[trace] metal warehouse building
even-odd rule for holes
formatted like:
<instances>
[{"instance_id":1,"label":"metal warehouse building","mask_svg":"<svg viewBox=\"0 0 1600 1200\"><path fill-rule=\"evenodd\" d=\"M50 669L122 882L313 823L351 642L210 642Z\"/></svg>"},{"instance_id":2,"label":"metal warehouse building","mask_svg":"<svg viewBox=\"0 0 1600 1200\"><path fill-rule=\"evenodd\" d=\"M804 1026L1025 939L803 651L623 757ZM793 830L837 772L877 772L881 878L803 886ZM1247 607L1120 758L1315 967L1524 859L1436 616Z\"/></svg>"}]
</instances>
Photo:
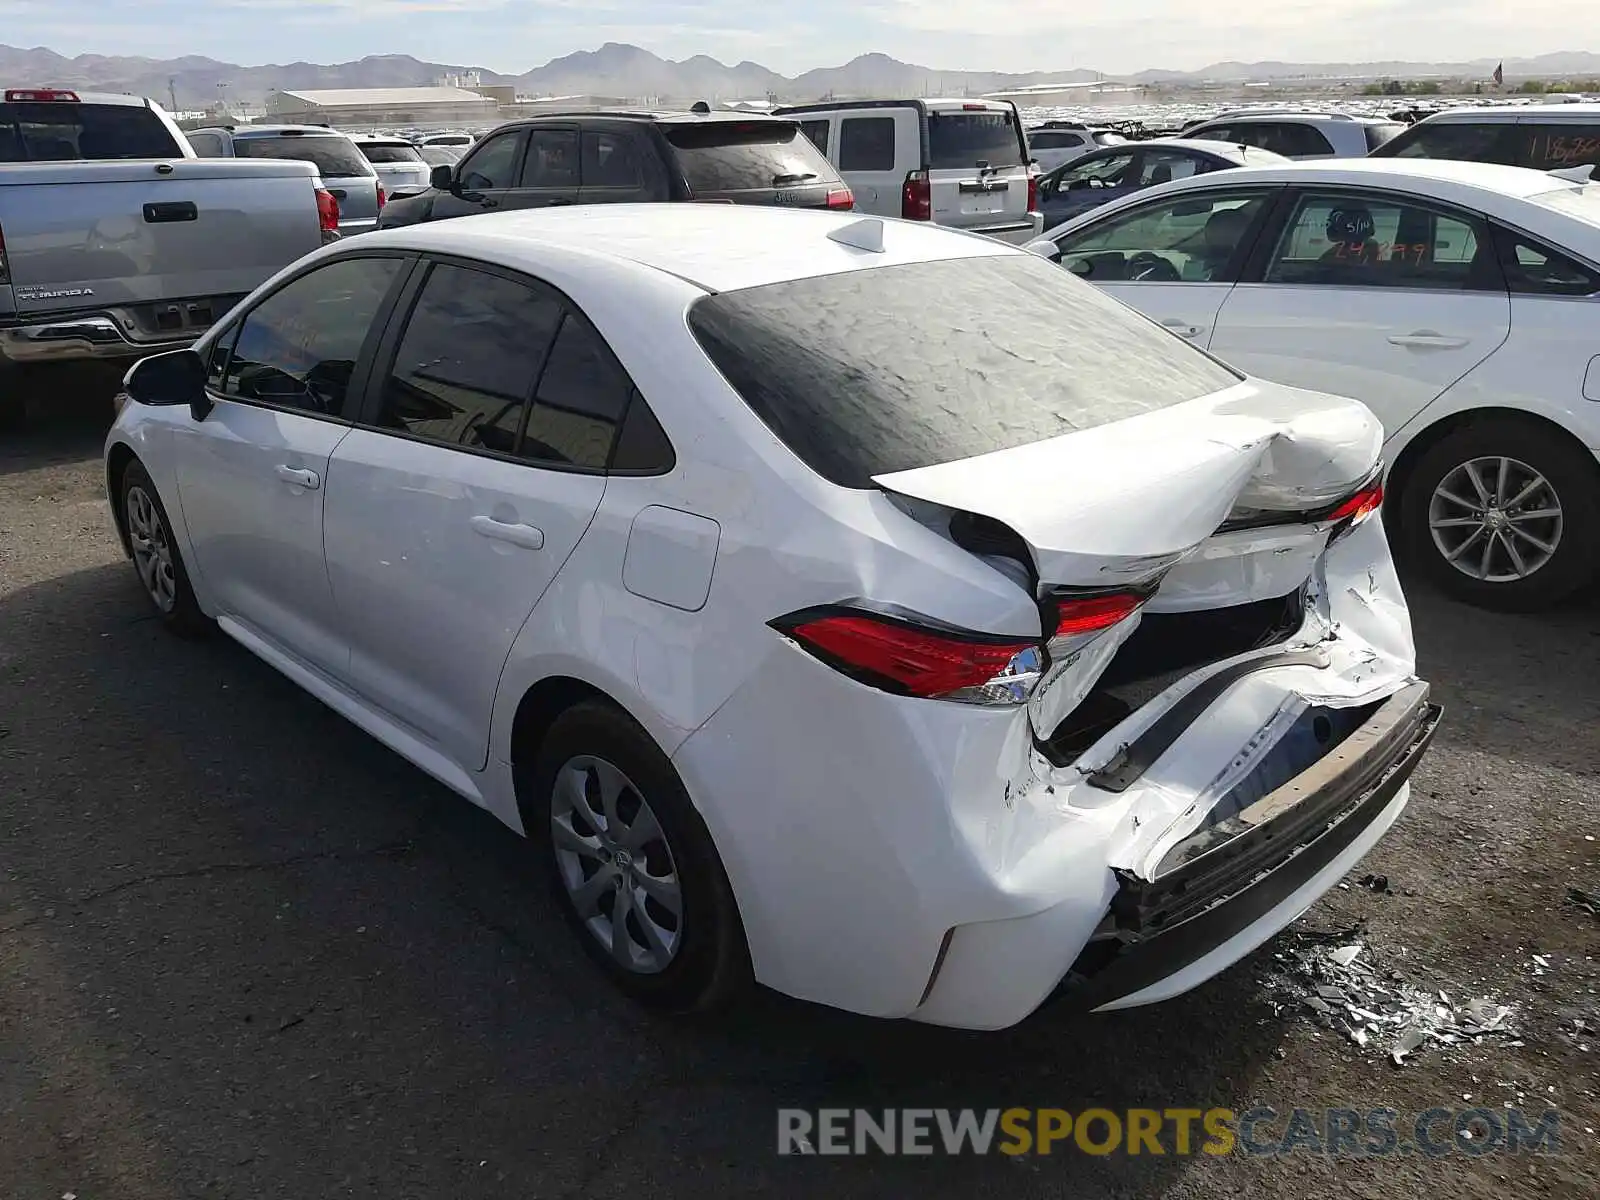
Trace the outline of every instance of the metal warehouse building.
<instances>
[{"instance_id":1,"label":"metal warehouse building","mask_svg":"<svg viewBox=\"0 0 1600 1200\"><path fill-rule=\"evenodd\" d=\"M499 120L499 105L494 98L464 88L437 86L405 88L314 90L283 90L272 93L267 99L267 121L287 123L325 123L336 127L492 125Z\"/></svg>"}]
</instances>

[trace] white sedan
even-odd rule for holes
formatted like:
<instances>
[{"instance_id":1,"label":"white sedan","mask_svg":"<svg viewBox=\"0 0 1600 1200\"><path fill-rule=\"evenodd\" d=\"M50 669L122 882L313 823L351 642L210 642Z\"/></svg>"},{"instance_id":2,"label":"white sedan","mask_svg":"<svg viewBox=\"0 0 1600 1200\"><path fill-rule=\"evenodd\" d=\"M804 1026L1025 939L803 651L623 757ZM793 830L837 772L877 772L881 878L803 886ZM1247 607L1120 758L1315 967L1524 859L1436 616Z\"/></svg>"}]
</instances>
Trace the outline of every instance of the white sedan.
<instances>
[{"instance_id":1,"label":"white sedan","mask_svg":"<svg viewBox=\"0 0 1600 1200\"><path fill-rule=\"evenodd\" d=\"M1153 188L1053 228L1031 247L1211 353L1256 376L1358 398L1378 415L1385 429L1389 523L1401 550L1458 598L1489 607L1529 610L1556 602L1594 580L1600 564L1600 190L1521 168L1446 161L1377 159L1245 168Z\"/></svg>"},{"instance_id":2,"label":"white sedan","mask_svg":"<svg viewBox=\"0 0 1600 1200\"><path fill-rule=\"evenodd\" d=\"M181 633L217 628L446 785L527 835L580 941L626 992L674 1010L718 1004L749 981L861 1013L980 1028L1014 1024L1059 990L1090 1009L1151 1003L1193 988L1289 923L1358 861L1405 808L1409 775L1436 724L1377 512L1379 427L1361 404L1246 379L1029 253L931 225L750 207L608 205L482 216L376 234L311 255L267 282L196 345L133 367L105 455L115 523L155 612Z\"/></svg>"}]
</instances>

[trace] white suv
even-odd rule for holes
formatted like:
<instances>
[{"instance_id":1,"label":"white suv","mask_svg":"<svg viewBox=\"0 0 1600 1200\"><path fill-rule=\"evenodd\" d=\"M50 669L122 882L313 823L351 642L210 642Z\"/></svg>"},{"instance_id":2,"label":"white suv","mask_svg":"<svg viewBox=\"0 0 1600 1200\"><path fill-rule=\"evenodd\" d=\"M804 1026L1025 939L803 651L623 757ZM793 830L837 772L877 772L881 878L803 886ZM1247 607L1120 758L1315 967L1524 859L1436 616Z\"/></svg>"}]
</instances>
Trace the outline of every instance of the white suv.
<instances>
[{"instance_id":1,"label":"white suv","mask_svg":"<svg viewBox=\"0 0 1600 1200\"><path fill-rule=\"evenodd\" d=\"M1491 108L1464 108L1439 112L1415 124L1373 154L1377 157L1451 159L1527 167L1587 180L1600 160L1600 103L1570 103Z\"/></svg>"},{"instance_id":2,"label":"white suv","mask_svg":"<svg viewBox=\"0 0 1600 1200\"><path fill-rule=\"evenodd\" d=\"M1044 224L1037 203L1037 174L1029 163L1029 151L1015 104L996 101L912 99L902 100L826 102L775 109L775 114L794 118L850 186L857 212L932 222L1022 245L1040 235Z\"/></svg>"},{"instance_id":3,"label":"white suv","mask_svg":"<svg viewBox=\"0 0 1600 1200\"><path fill-rule=\"evenodd\" d=\"M1259 111L1222 114L1184 131L1183 137L1225 141L1269 150L1289 158L1365 157L1404 131L1407 126L1397 121L1354 117L1343 113L1307 113Z\"/></svg>"},{"instance_id":4,"label":"white suv","mask_svg":"<svg viewBox=\"0 0 1600 1200\"><path fill-rule=\"evenodd\" d=\"M1032 159L1046 173L1097 149L1126 143L1128 139L1112 129L1091 127L1080 122L1062 121L1050 121L1028 130L1026 136Z\"/></svg>"}]
</instances>

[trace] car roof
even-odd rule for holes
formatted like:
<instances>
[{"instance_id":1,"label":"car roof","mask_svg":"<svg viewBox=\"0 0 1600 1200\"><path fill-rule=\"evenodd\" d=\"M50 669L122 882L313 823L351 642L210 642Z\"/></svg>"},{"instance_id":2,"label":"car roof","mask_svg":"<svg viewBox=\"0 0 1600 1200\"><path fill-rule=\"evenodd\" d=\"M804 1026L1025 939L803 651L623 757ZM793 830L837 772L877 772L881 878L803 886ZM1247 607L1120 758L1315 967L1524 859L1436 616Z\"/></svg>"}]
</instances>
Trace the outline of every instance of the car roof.
<instances>
[{"instance_id":1,"label":"car roof","mask_svg":"<svg viewBox=\"0 0 1600 1200\"><path fill-rule=\"evenodd\" d=\"M920 98L820 101L801 104L780 106L773 110L775 115L782 116L868 109L916 108L920 111L958 111L963 110L1011 113L1014 106L1007 101L966 98Z\"/></svg>"},{"instance_id":2,"label":"car roof","mask_svg":"<svg viewBox=\"0 0 1600 1200\"><path fill-rule=\"evenodd\" d=\"M362 235L361 247L389 244L399 248L452 253L537 274L541 266L540 247L557 248L667 273L712 293L787 281L913 262L1020 254L1020 250L999 241L927 223L842 213L751 205L654 204L604 204L526 210L471 216ZM881 231L882 251L860 249L829 237L856 225L868 240Z\"/></svg>"},{"instance_id":3,"label":"car roof","mask_svg":"<svg viewBox=\"0 0 1600 1200\"><path fill-rule=\"evenodd\" d=\"M1561 183L1545 172L1519 167L1443 159L1352 158L1292 161L1277 165L1246 167L1228 177L1233 184L1244 178L1264 181L1309 184L1349 184L1380 186L1387 181L1400 186L1407 183L1423 185L1423 189L1444 194L1440 189L1486 193L1522 198L1559 188Z\"/></svg>"},{"instance_id":4,"label":"car roof","mask_svg":"<svg viewBox=\"0 0 1600 1200\"><path fill-rule=\"evenodd\" d=\"M253 124L246 126L222 127L228 128L235 138L263 135L276 135L286 133L295 133L307 136L325 135L346 138L350 136L324 125L290 124Z\"/></svg>"},{"instance_id":5,"label":"car roof","mask_svg":"<svg viewBox=\"0 0 1600 1200\"><path fill-rule=\"evenodd\" d=\"M1600 117L1600 103L1590 102L1489 106L1466 106L1442 110L1430 114L1417 123L1494 122L1515 122L1532 117L1594 120Z\"/></svg>"},{"instance_id":6,"label":"car roof","mask_svg":"<svg viewBox=\"0 0 1600 1200\"><path fill-rule=\"evenodd\" d=\"M793 124L788 118L775 116L768 113L731 110L714 110L704 113L680 110L657 110L618 108L585 108L533 114L505 123L517 126L551 120L571 121L577 119L593 118L675 124L681 123L770 122L778 124Z\"/></svg>"}]
</instances>

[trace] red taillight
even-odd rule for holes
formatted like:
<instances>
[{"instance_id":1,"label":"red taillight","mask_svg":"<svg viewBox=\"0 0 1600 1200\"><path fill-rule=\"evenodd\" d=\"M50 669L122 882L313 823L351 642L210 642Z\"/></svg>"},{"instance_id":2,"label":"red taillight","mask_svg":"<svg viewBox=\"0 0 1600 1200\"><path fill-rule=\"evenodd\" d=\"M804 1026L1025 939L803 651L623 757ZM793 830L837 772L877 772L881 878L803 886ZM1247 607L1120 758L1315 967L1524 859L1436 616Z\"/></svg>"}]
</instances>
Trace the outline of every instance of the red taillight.
<instances>
[{"instance_id":1,"label":"red taillight","mask_svg":"<svg viewBox=\"0 0 1600 1200\"><path fill-rule=\"evenodd\" d=\"M906 622L857 613L841 613L803 618L796 622L774 622L775 626L821 660L864 683L904 695L922 698L970 699L982 703L1016 703L1025 699L1035 680L1042 656L1036 642L931 629ZM993 695L970 691L993 687Z\"/></svg>"},{"instance_id":2,"label":"red taillight","mask_svg":"<svg viewBox=\"0 0 1600 1200\"><path fill-rule=\"evenodd\" d=\"M324 232L337 232L340 216L340 209L337 199L327 189L318 188L315 193L320 226Z\"/></svg>"},{"instance_id":3,"label":"red taillight","mask_svg":"<svg viewBox=\"0 0 1600 1200\"><path fill-rule=\"evenodd\" d=\"M15 103L61 102L78 103L80 98L74 91L60 89L7 89L4 94L5 101Z\"/></svg>"},{"instance_id":4,"label":"red taillight","mask_svg":"<svg viewBox=\"0 0 1600 1200\"><path fill-rule=\"evenodd\" d=\"M920 171L913 171L908 174L903 185L902 194L902 219L928 221L932 219L931 188L927 173Z\"/></svg>"},{"instance_id":5,"label":"red taillight","mask_svg":"<svg viewBox=\"0 0 1600 1200\"><path fill-rule=\"evenodd\" d=\"M852 210L854 206L853 192L847 187L830 188L827 195L826 208L835 210Z\"/></svg>"},{"instance_id":6,"label":"red taillight","mask_svg":"<svg viewBox=\"0 0 1600 1200\"><path fill-rule=\"evenodd\" d=\"M1142 605L1147 597L1137 593L1115 593L1058 600L1057 637L1071 637L1100 631L1112 627L1128 617Z\"/></svg>"},{"instance_id":7,"label":"red taillight","mask_svg":"<svg viewBox=\"0 0 1600 1200\"><path fill-rule=\"evenodd\" d=\"M376 199L377 207L380 211L384 206L386 202L386 193L380 182L376 187Z\"/></svg>"},{"instance_id":8,"label":"red taillight","mask_svg":"<svg viewBox=\"0 0 1600 1200\"><path fill-rule=\"evenodd\" d=\"M1039 183L1040 175L1030 172L1028 179L1028 185L1026 211L1030 213L1039 210Z\"/></svg>"},{"instance_id":9,"label":"red taillight","mask_svg":"<svg viewBox=\"0 0 1600 1200\"><path fill-rule=\"evenodd\" d=\"M1328 514L1325 520L1336 522L1349 520L1352 524L1369 516L1381 506L1384 494L1381 482L1376 482L1365 487L1342 502Z\"/></svg>"},{"instance_id":10,"label":"red taillight","mask_svg":"<svg viewBox=\"0 0 1600 1200\"><path fill-rule=\"evenodd\" d=\"M980 103L966 103L962 106L964 111L988 111L988 106Z\"/></svg>"}]
</instances>

